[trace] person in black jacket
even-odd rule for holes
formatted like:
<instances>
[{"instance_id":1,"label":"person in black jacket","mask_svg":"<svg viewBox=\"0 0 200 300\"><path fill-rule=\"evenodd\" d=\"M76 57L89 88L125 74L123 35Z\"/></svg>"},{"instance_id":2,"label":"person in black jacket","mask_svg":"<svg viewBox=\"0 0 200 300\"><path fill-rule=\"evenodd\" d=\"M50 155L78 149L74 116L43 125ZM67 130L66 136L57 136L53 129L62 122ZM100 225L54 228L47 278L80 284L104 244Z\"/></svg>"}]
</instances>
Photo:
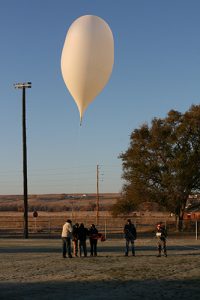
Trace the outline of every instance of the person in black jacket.
<instances>
[{"instance_id":1,"label":"person in black jacket","mask_svg":"<svg viewBox=\"0 0 200 300\"><path fill-rule=\"evenodd\" d=\"M136 229L134 225L131 221L132 220L128 219L126 225L124 227L124 232L126 243L125 252L125 256L128 256L129 250L129 244L131 243L132 256L135 256L135 250L134 241L136 240L137 236L137 234Z\"/></svg>"},{"instance_id":2,"label":"person in black jacket","mask_svg":"<svg viewBox=\"0 0 200 300\"><path fill-rule=\"evenodd\" d=\"M85 258L87 256L87 252L86 241L88 234L88 229L84 227L84 225L85 224L81 223L78 229L78 233L79 247L79 253L81 258L82 254L82 249L84 254Z\"/></svg>"},{"instance_id":3,"label":"person in black jacket","mask_svg":"<svg viewBox=\"0 0 200 300\"><path fill-rule=\"evenodd\" d=\"M90 255L92 256L94 256L92 255L97 256L97 247L98 235L98 231L95 226L96 225L92 224L89 230L90 247Z\"/></svg>"}]
</instances>

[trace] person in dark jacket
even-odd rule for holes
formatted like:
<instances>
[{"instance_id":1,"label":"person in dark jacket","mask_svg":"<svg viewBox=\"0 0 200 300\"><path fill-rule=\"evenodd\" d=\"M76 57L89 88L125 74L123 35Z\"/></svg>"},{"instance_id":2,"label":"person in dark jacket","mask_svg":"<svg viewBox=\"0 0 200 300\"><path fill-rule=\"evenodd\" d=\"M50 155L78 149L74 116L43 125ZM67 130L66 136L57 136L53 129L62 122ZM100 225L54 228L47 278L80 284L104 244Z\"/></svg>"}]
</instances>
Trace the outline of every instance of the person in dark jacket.
<instances>
[{"instance_id":1,"label":"person in dark jacket","mask_svg":"<svg viewBox=\"0 0 200 300\"><path fill-rule=\"evenodd\" d=\"M161 251L163 250L165 258L166 256L167 258L166 242L167 236L167 232L165 227L163 223L161 222L160 221L157 225L156 229L157 245L158 253L157 257L161 257Z\"/></svg>"},{"instance_id":2,"label":"person in dark jacket","mask_svg":"<svg viewBox=\"0 0 200 300\"><path fill-rule=\"evenodd\" d=\"M136 229L134 225L131 221L132 220L128 219L127 222L124 227L124 233L126 242L125 251L125 256L128 256L129 250L129 244L131 243L132 256L135 256L135 248L134 241L136 240L137 236L137 234Z\"/></svg>"},{"instance_id":3,"label":"person in dark jacket","mask_svg":"<svg viewBox=\"0 0 200 300\"><path fill-rule=\"evenodd\" d=\"M97 256L97 247L98 235L98 231L95 226L96 225L92 224L89 230L89 234L90 246L90 255L93 256Z\"/></svg>"},{"instance_id":4,"label":"person in dark jacket","mask_svg":"<svg viewBox=\"0 0 200 300\"><path fill-rule=\"evenodd\" d=\"M86 241L88 234L88 229L84 227L84 225L82 222L79 227L78 232L79 248L79 253L81 258L82 254L82 249L84 254L85 258L87 256L87 252Z\"/></svg>"}]
</instances>

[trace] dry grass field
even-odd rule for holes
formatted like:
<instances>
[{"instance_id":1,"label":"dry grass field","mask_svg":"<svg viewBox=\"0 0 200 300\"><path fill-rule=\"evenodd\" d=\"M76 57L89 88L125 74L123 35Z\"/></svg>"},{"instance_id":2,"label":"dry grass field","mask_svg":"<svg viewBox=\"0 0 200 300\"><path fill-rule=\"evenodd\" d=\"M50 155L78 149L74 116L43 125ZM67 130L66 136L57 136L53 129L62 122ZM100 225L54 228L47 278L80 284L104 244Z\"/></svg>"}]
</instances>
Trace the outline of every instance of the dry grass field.
<instances>
[{"instance_id":1,"label":"dry grass field","mask_svg":"<svg viewBox=\"0 0 200 300\"><path fill-rule=\"evenodd\" d=\"M162 211L157 211L154 206L144 205L143 209L128 216L122 216L118 218L112 218L111 215L110 208L120 196L120 194L114 193L105 193L100 195L99 200L99 204L98 221L97 219L96 204L97 198L97 194L57 194L35 195L29 195L28 203L29 205L29 229L30 237L34 237L37 235L59 235L63 224L68 218L72 219L73 223L84 223L87 228L93 223L98 224L100 231L106 231L113 233L119 233L123 232L123 227L127 218L131 218L134 223L137 224L137 230L141 232L152 232L155 228L156 223L161 220L169 226L173 225L175 218L171 217L169 212ZM24 221L23 214L23 195L0 195L0 236L18 237L23 236L23 226ZM38 217L34 219L33 214L34 210L38 210Z\"/></svg>"},{"instance_id":2,"label":"dry grass field","mask_svg":"<svg viewBox=\"0 0 200 300\"><path fill-rule=\"evenodd\" d=\"M95 210L97 198L97 194L44 194L40 195L28 195L28 199L29 209L30 212L35 210L52 212L69 211L73 210L74 211L79 211L86 210L91 211ZM22 195L0 195L0 211L23 211L24 204ZM120 193L104 193L99 196L99 206L100 210L108 210L116 201L120 197Z\"/></svg>"},{"instance_id":3,"label":"dry grass field","mask_svg":"<svg viewBox=\"0 0 200 300\"><path fill-rule=\"evenodd\" d=\"M138 239L136 242L136 257L124 257L124 239L113 240L98 243L98 256L94 257L63 259L61 253L61 243L60 239L30 239L26 240L20 239L0 239L0 299L42 299L81 299L85 300L102 299L182 299L199 299L200 295L200 241L193 238L181 239L168 239L168 257L156 258L156 239L152 238L150 239Z\"/></svg>"}]
</instances>

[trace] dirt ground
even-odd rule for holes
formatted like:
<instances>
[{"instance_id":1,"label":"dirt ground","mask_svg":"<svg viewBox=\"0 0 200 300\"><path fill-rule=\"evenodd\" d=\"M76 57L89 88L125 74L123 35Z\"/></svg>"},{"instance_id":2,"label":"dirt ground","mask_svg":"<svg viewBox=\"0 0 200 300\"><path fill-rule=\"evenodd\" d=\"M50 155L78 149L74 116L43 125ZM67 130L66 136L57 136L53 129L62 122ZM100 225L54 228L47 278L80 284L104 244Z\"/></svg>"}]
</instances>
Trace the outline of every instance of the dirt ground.
<instances>
[{"instance_id":1,"label":"dirt ground","mask_svg":"<svg viewBox=\"0 0 200 300\"><path fill-rule=\"evenodd\" d=\"M58 299L81 299L85 300L102 299L181 299L200 299L200 241L193 238L181 239L169 239L167 244L168 248L168 257L156 258L156 239L151 239L138 239L136 242L136 257L124 257L124 240L109 240L98 243L98 256L94 257L63 259L61 251L61 240L57 239L41 240L27 239L29 240L17 239L0 239L0 300L19 299Z\"/></svg>"}]
</instances>

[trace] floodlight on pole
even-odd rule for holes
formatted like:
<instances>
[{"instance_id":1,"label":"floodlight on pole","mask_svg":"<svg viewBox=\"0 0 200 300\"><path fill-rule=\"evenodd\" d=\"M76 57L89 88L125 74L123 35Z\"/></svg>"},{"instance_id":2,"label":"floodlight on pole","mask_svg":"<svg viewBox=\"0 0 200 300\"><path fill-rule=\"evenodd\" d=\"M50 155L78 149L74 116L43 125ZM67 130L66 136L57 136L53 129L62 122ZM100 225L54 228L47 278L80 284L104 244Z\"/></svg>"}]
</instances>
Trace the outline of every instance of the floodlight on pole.
<instances>
[{"instance_id":1,"label":"floodlight on pole","mask_svg":"<svg viewBox=\"0 0 200 300\"><path fill-rule=\"evenodd\" d=\"M26 82L24 83L18 83L14 84L14 87L17 89L22 89L22 129L23 149L23 178L24 198L24 238L27 239L28 237L28 194L27 175L27 154L26 135L26 91L25 93L26 88L31 88L32 85L31 82Z\"/></svg>"},{"instance_id":2,"label":"floodlight on pole","mask_svg":"<svg viewBox=\"0 0 200 300\"><path fill-rule=\"evenodd\" d=\"M26 88L31 88L32 84L31 82L28 82L24 83L18 83L14 84L14 86L16 89L20 89L21 87L21 89Z\"/></svg>"}]
</instances>

